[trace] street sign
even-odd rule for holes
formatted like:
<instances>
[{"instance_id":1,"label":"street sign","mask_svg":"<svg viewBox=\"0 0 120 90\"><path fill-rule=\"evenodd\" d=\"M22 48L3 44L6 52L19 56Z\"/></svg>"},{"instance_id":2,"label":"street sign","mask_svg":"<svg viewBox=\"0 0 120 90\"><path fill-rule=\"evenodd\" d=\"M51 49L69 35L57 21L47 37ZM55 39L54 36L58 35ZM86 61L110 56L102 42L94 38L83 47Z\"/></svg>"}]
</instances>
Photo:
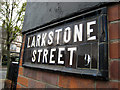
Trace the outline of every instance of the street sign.
<instances>
[{"instance_id":1,"label":"street sign","mask_svg":"<svg viewBox=\"0 0 120 90\"><path fill-rule=\"evenodd\" d=\"M107 51L107 23L106 12L106 8L101 8L103 9L97 9L97 10L82 14L69 18L62 20L58 22L52 23L43 27L37 28L38 29L33 29L33 31L26 33L26 38L24 52L23 62L23 66L37 68L50 70L62 72L78 74L84 75L99 76L105 78L107 78Z\"/></svg>"}]
</instances>

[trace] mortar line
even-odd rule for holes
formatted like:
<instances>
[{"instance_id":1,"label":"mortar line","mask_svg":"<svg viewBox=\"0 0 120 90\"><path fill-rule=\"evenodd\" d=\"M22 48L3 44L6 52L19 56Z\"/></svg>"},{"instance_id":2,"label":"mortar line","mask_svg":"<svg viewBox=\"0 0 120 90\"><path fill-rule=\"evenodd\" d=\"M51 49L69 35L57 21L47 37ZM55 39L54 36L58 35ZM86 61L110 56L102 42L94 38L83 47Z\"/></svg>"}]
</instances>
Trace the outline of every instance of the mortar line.
<instances>
[{"instance_id":1,"label":"mortar line","mask_svg":"<svg viewBox=\"0 0 120 90\"><path fill-rule=\"evenodd\" d=\"M60 87L59 86L51 84L48 83L41 80L34 79L29 77L25 77L25 76L20 75L18 76L22 77L33 80L34 81L40 82L46 85L46 84L49 85L56 87Z\"/></svg>"},{"instance_id":2,"label":"mortar line","mask_svg":"<svg viewBox=\"0 0 120 90\"><path fill-rule=\"evenodd\" d=\"M110 25L111 24L119 23L120 21L120 19L112 21L109 21Z\"/></svg>"}]
</instances>

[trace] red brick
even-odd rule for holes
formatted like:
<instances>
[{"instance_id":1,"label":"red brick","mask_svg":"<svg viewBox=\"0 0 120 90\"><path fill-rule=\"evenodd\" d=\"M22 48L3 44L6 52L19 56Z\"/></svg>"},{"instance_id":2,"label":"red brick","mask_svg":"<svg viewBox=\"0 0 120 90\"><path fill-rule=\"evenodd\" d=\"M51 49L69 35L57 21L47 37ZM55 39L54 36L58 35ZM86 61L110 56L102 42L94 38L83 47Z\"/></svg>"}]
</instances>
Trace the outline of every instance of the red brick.
<instances>
[{"instance_id":1,"label":"red brick","mask_svg":"<svg viewBox=\"0 0 120 90\"><path fill-rule=\"evenodd\" d=\"M117 88L118 90L120 82L116 82L108 81L97 81L96 84L96 88L98 88L98 89L99 90L99 88L106 88L112 89Z\"/></svg>"},{"instance_id":2,"label":"red brick","mask_svg":"<svg viewBox=\"0 0 120 90\"><path fill-rule=\"evenodd\" d=\"M119 55L120 51L120 41L119 43L117 42L113 43L111 43L109 47L110 51L110 58L112 59L116 59L120 58L120 53Z\"/></svg>"},{"instance_id":3,"label":"red brick","mask_svg":"<svg viewBox=\"0 0 120 90\"><path fill-rule=\"evenodd\" d=\"M120 83L118 83L118 86L119 90L120 90Z\"/></svg>"},{"instance_id":4,"label":"red brick","mask_svg":"<svg viewBox=\"0 0 120 90\"><path fill-rule=\"evenodd\" d=\"M23 75L23 67L19 67L19 74L22 75Z\"/></svg>"},{"instance_id":5,"label":"red brick","mask_svg":"<svg viewBox=\"0 0 120 90\"><path fill-rule=\"evenodd\" d=\"M23 37L22 44L26 43L25 42L26 37L25 33Z\"/></svg>"},{"instance_id":6,"label":"red brick","mask_svg":"<svg viewBox=\"0 0 120 90\"><path fill-rule=\"evenodd\" d=\"M20 60L20 66L22 66L22 62L24 50L25 42L26 35L24 35L23 40L21 53Z\"/></svg>"},{"instance_id":7,"label":"red brick","mask_svg":"<svg viewBox=\"0 0 120 90\"><path fill-rule=\"evenodd\" d=\"M45 88L45 84L35 80L29 79L28 88Z\"/></svg>"},{"instance_id":8,"label":"red brick","mask_svg":"<svg viewBox=\"0 0 120 90\"><path fill-rule=\"evenodd\" d=\"M54 88L56 90L57 90L58 87L53 85L47 84L46 84L45 88L49 88L47 89ZM58 90L59 90L59 89L58 88Z\"/></svg>"},{"instance_id":9,"label":"red brick","mask_svg":"<svg viewBox=\"0 0 120 90\"><path fill-rule=\"evenodd\" d=\"M18 81L16 81L24 86L28 87L28 79L24 77L18 76Z\"/></svg>"},{"instance_id":10,"label":"red brick","mask_svg":"<svg viewBox=\"0 0 120 90\"><path fill-rule=\"evenodd\" d=\"M24 50L25 43L22 43L22 53Z\"/></svg>"},{"instance_id":11,"label":"red brick","mask_svg":"<svg viewBox=\"0 0 120 90\"><path fill-rule=\"evenodd\" d=\"M20 59L24 58L23 57L24 49L21 50L21 54ZM22 43L22 49L23 47L24 45Z\"/></svg>"},{"instance_id":12,"label":"red brick","mask_svg":"<svg viewBox=\"0 0 120 90\"><path fill-rule=\"evenodd\" d=\"M17 84L17 88L21 88L21 85Z\"/></svg>"},{"instance_id":13,"label":"red brick","mask_svg":"<svg viewBox=\"0 0 120 90\"><path fill-rule=\"evenodd\" d=\"M120 19L120 10L119 12L120 8L120 4L116 5L114 5L109 7L108 10L108 20L111 21L117 20Z\"/></svg>"},{"instance_id":14,"label":"red brick","mask_svg":"<svg viewBox=\"0 0 120 90\"><path fill-rule=\"evenodd\" d=\"M20 59L19 66L22 66L22 59Z\"/></svg>"},{"instance_id":15,"label":"red brick","mask_svg":"<svg viewBox=\"0 0 120 90\"><path fill-rule=\"evenodd\" d=\"M86 79L77 78L73 77L74 78L71 78L70 84L70 88L96 88L94 87L95 85L94 80Z\"/></svg>"},{"instance_id":16,"label":"red brick","mask_svg":"<svg viewBox=\"0 0 120 90\"><path fill-rule=\"evenodd\" d=\"M42 81L42 73L39 69L39 71L37 71L37 75L36 79Z\"/></svg>"},{"instance_id":17,"label":"red brick","mask_svg":"<svg viewBox=\"0 0 120 90\"><path fill-rule=\"evenodd\" d=\"M48 72L42 72L42 81L53 85L58 85L58 75L54 73Z\"/></svg>"},{"instance_id":18,"label":"red brick","mask_svg":"<svg viewBox=\"0 0 120 90\"><path fill-rule=\"evenodd\" d=\"M21 51L21 55L20 59L24 58L23 57L23 53L24 53L22 49ZM23 46L22 45L22 47L23 47Z\"/></svg>"},{"instance_id":19,"label":"red brick","mask_svg":"<svg viewBox=\"0 0 120 90\"><path fill-rule=\"evenodd\" d=\"M21 50L21 55L20 59L22 60L23 59L24 49ZM24 46L23 44L22 48Z\"/></svg>"},{"instance_id":20,"label":"red brick","mask_svg":"<svg viewBox=\"0 0 120 90\"><path fill-rule=\"evenodd\" d=\"M23 75L25 76L36 80L37 78L37 73L36 69L26 68L24 68Z\"/></svg>"},{"instance_id":21,"label":"red brick","mask_svg":"<svg viewBox=\"0 0 120 90\"><path fill-rule=\"evenodd\" d=\"M44 72L40 70L32 69L28 68L30 69L26 68L24 68L23 75L25 76L33 79L42 81L49 84L57 85L58 83L58 75L56 74L54 74L50 72L51 73L47 72Z\"/></svg>"},{"instance_id":22,"label":"red brick","mask_svg":"<svg viewBox=\"0 0 120 90\"><path fill-rule=\"evenodd\" d=\"M96 88L94 87L95 85L94 80L86 79L82 79L78 77L74 77L66 76L61 75L59 78L59 86L65 88Z\"/></svg>"},{"instance_id":23,"label":"red brick","mask_svg":"<svg viewBox=\"0 0 120 90\"><path fill-rule=\"evenodd\" d=\"M26 36L26 34L24 34L23 42L25 42Z\"/></svg>"},{"instance_id":24,"label":"red brick","mask_svg":"<svg viewBox=\"0 0 120 90\"><path fill-rule=\"evenodd\" d=\"M120 23L112 23L114 24L110 24L109 27L109 39L119 39L120 37Z\"/></svg>"},{"instance_id":25,"label":"red brick","mask_svg":"<svg viewBox=\"0 0 120 90\"><path fill-rule=\"evenodd\" d=\"M70 76L66 76L60 75L59 78L59 87L68 88L69 88L70 84L71 77Z\"/></svg>"},{"instance_id":26,"label":"red brick","mask_svg":"<svg viewBox=\"0 0 120 90\"><path fill-rule=\"evenodd\" d=\"M120 61L111 61L110 64L110 79L115 80L120 80Z\"/></svg>"},{"instance_id":27,"label":"red brick","mask_svg":"<svg viewBox=\"0 0 120 90\"><path fill-rule=\"evenodd\" d=\"M21 86L18 82L17 85L16 90L19 90L24 88L26 87Z\"/></svg>"}]
</instances>

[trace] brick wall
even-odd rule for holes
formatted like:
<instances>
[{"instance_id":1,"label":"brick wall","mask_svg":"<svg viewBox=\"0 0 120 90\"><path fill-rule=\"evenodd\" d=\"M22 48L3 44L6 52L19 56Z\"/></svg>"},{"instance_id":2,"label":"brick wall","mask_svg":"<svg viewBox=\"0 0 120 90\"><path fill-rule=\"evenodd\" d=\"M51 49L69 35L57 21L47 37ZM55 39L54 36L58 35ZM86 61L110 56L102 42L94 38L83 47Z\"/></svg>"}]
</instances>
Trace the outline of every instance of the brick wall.
<instances>
[{"instance_id":1,"label":"brick wall","mask_svg":"<svg viewBox=\"0 0 120 90\"><path fill-rule=\"evenodd\" d=\"M39 69L35 69L27 68L22 67L22 63L23 53L24 47L25 35L23 40L22 47L20 63L19 72L17 83L17 88L62 88L60 87L65 88L120 88L119 86L120 86L120 52L120 4L116 4L118 5L113 5L108 7L108 29L109 47L109 61L108 59L109 67L109 81L102 81L90 79L87 79L79 77L71 76L67 74L68 75L52 72L43 71Z\"/></svg>"}]
</instances>

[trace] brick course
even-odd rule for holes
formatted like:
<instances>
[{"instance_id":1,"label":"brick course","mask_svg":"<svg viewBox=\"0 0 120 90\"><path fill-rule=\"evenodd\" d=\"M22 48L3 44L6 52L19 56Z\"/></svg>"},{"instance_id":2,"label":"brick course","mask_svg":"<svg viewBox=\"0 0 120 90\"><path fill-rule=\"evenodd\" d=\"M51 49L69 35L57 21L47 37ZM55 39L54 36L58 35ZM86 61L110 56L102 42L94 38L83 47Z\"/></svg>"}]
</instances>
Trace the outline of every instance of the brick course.
<instances>
[{"instance_id":1,"label":"brick course","mask_svg":"<svg viewBox=\"0 0 120 90\"><path fill-rule=\"evenodd\" d=\"M19 75L23 75L23 67L19 67Z\"/></svg>"},{"instance_id":2,"label":"brick course","mask_svg":"<svg viewBox=\"0 0 120 90\"><path fill-rule=\"evenodd\" d=\"M114 89L116 88L117 90L119 87L120 82L115 82L111 81L107 82L109 81L105 82L107 81L97 81L96 84L96 88L98 89L102 88L106 88L111 89L109 88Z\"/></svg>"},{"instance_id":3,"label":"brick course","mask_svg":"<svg viewBox=\"0 0 120 90\"><path fill-rule=\"evenodd\" d=\"M59 80L59 87L61 87L68 88L70 85L70 81L71 77L70 76L66 76L60 75Z\"/></svg>"},{"instance_id":4,"label":"brick course","mask_svg":"<svg viewBox=\"0 0 120 90\"><path fill-rule=\"evenodd\" d=\"M110 73L110 79L115 80L120 80L120 61L111 61L110 64L110 71L109 69Z\"/></svg>"},{"instance_id":5,"label":"brick course","mask_svg":"<svg viewBox=\"0 0 120 90\"><path fill-rule=\"evenodd\" d=\"M17 88L22 88L21 85L17 84Z\"/></svg>"},{"instance_id":6,"label":"brick course","mask_svg":"<svg viewBox=\"0 0 120 90\"><path fill-rule=\"evenodd\" d=\"M37 78L37 71L33 69L25 68L24 67L23 75L26 77L28 77L36 80Z\"/></svg>"},{"instance_id":7,"label":"brick course","mask_svg":"<svg viewBox=\"0 0 120 90\"><path fill-rule=\"evenodd\" d=\"M36 79L42 81L42 73L43 72L39 71L38 70Z\"/></svg>"},{"instance_id":8,"label":"brick course","mask_svg":"<svg viewBox=\"0 0 120 90\"><path fill-rule=\"evenodd\" d=\"M60 75L59 80L59 86L63 88L95 88L95 85L94 80L86 79L78 77L70 76L68 76Z\"/></svg>"},{"instance_id":9,"label":"brick course","mask_svg":"<svg viewBox=\"0 0 120 90\"><path fill-rule=\"evenodd\" d=\"M115 39L120 39L120 30L119 32L120 28L120 22L116 23L111 23L109 26L109 38L110 40Z\"/></svg>"},{"instance_id":10,"label":"brick course","mask_svg":"<svg viewBox=\"0 0 120 90\"><path fill-rule=\"evenodd\" d=\"M114 21L120 19L120 4L116 4L118 5L113 5L108 8L108 21Z\"/></svg>"},{"instance_id":11,"label":"brick course","mask_svg":"<svg viewBox=\"0 0 120 90\"><path fill-rule=\"evenodd\" d=\"M120 42L114 42L109 44L110 54L110 58L113 59L119 59L120 57Z\"/></svg>"},{"instance_id":12,"label":"brick course","mask_svg":"<svg viewBox=\"0 0 120 90\"><path fill-rule=\"evenodd\" d=\"M29 78L28 84L28 88L45 88L45 84L38 81L37 81L30 79Z\"/></svg>"},{"instance_id":13,"label":"brick course","mask_svg":"<svg viewBox=\"0 0 120 90\"><path fill-rule=\"evenodd\" d=\"M53 85L58 85L58 75L53 72L51 73L46 72L42 72L42 81Z\"/></svg>"},{"instance_id":14,"label":"brick course","mask_svg":"<svg viewBox=\"0 0 120 90\"><path fill-rule=\"evenodd\" d=\"M24 86L28 87L28 79L24 77L19 76L18 79L18 81L16 81Z\"/></svg>"}]
</instances>

